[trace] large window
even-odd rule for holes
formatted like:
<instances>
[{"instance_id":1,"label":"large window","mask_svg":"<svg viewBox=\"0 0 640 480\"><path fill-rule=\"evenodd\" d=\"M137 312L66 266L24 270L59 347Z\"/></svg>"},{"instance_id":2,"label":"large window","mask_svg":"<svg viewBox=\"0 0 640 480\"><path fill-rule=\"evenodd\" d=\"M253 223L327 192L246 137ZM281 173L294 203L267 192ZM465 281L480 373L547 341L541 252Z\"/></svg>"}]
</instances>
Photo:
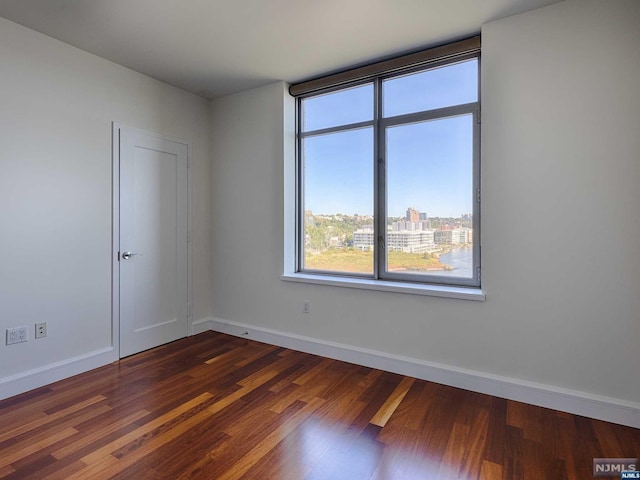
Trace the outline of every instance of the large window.
<instances>
[{"instance_id":1,"label":"large window","mask_svg":"<svg viewBox=\"0 0 640 480\"><path fill-rule=\"evenodd\" d=\"M480 168L479 147L480 118L479 85L479 55L478 51L450 58L431 60L424 65L399 68L302 94L297 97L298 132L297 179L297 271L305 273L475 287L480 286L479 209L480 196L479 183Z\"/></svg>"}]
</instances>

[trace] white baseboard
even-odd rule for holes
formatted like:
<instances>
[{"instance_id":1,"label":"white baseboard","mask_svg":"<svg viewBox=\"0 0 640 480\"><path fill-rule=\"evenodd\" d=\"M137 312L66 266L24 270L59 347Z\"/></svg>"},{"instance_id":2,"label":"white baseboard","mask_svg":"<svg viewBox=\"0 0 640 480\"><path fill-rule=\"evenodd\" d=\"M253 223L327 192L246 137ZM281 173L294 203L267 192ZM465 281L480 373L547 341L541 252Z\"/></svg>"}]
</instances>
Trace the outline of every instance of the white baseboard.
<instances>
[{"instance_id":1,"label":"white baseboard","mask_svg":"<svg viewBox=\"0 0 640 480\"><path fill-rule=\"evenodd\" d=\"M191 335L195 335L201 333L211 330L213 330L213 326L211 318L203 318L205 319L200 319L192 321Z\"/></svg>"},{"instance_id":2,"label":"white baseboard","mask_svg":"<svg viewBox=\"0 0 640 480\"><path fill-rule=\"evenodd\" d=\"M113 362L114 358L113 347L107 347L92 352L67 359L45 366L19 373L8 377L0 378L0 400L14 396L52 383L105 365Z\"/></svg>"},{"instance_id":3,"label":"white baseboard","mask_svg":"<svg viewBox=\"0 0 640 480\"><path fill-rule=\"evenodd\" d=\"M112 347L107 347L102 349L60 361L53 364L37 368L6 377L0 378L0 400L8 398L55 382L108 364L118 360L118 352ZM191 335L212 330L211 318L195 320L191 327Z\"/></svg>"},{"instance_id":4,"label":"white baseboard","mask_svg":"<svg viewBox=\"0 0 640 480\"><path fill-rule=\"evenodd\" d=\"M623 425L640 428L640 403L630 402L542 384L434 363L412 358L341 344L226 320L214 318L198 321L198 331L206 331L208 326L211 330L296 350L438 383L486 394Z\"/></svg>"}]
</instances>

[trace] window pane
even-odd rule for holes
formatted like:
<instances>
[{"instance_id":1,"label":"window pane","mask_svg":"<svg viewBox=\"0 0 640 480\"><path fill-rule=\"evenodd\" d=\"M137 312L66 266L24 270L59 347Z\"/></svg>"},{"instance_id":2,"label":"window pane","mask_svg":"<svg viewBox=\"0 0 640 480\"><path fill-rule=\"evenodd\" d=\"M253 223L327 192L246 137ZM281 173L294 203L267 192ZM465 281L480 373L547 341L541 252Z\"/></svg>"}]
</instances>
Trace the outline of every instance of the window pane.
<instances>
[{"instance_id":1,"label":"window pane","mask_svg":"<svg viewBox=\"0 0 640 480\"><path fill-rule=\"evenodd\" d=\"M303 196L304 219L303 223L304 243L303 269L373 274L373 128L364 128L305 138L302 143L304 187ZM359 230L371 232L371 243L361 242L357 249L354 245L354 234Z\"/></svg>"},{"instance_id":2,"label":"window pane","mask_svg":"<svg viewBox=\"0 0 640 480\"><path fill-rule=\"evenodd\" d=\"M304 132L354 123L373 120L373 84L367 84L361 86L304 99L302 103L302 131Z\"/></svg>"},{"instance_id":3,"label":"window pane","mask_svg":"<svg viewBox=\"0 0 640 480\"><path fill-rule=\"evenodd\" d=\"M453 117L386 128L387 169L387 212L386 255L388 271L473 279L473 238L472 221L473 201L473 115Z\"/></svg>"},{"instance_id":4,"label":"window pane","mask_svg":"<svg viewBox=\"0 0 640 480\"><path fill-rule=\"evenodd\" d=\"M383 82L383 109L384 117L388 117L463 104L477 101L478 87L478 70L477 59L467 61L390 79Z\"/></svg>"}]
</instances>

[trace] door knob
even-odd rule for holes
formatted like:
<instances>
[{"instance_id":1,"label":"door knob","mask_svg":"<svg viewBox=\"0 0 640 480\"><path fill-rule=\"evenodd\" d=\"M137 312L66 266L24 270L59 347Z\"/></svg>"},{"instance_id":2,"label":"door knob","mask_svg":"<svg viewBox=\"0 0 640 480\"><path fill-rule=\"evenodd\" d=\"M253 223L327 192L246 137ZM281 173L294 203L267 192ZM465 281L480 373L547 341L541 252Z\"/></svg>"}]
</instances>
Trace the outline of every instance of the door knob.
<instances>
[{"instance_id":1,"label":"door knob","mask_svg":"<svg viewBox=\"0 0 640 480\"><path fill-rule=\"evenodd\" d=\"M134 253L126 251L121 254L122 259L126 260L131 258L136 255L142 256L142 254L136 253Z\"/></svg>"}]
</instances>

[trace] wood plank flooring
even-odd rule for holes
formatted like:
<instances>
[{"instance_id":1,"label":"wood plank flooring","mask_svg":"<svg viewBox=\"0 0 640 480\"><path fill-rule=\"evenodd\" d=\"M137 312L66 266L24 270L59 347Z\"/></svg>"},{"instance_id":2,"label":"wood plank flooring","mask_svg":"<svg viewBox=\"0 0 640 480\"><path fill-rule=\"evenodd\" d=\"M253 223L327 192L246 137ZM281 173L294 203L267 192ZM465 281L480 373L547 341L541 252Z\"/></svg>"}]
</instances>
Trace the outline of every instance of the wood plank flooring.
<instances>
[{"instance_id":1,"label":"wood plank flooring","mask_svg":"<svg viewBox=\"0 0 640 480\"><path fill-rule=\"evenodd\" d=\"M212 332L208 332L138 354L113 364L0 402L0 479L118 479L165 479L390 480L401 479L564 480L592 479L592 460L596 457L640 457L640 430L532 406Z\"/></svg>"}]
</instances>

